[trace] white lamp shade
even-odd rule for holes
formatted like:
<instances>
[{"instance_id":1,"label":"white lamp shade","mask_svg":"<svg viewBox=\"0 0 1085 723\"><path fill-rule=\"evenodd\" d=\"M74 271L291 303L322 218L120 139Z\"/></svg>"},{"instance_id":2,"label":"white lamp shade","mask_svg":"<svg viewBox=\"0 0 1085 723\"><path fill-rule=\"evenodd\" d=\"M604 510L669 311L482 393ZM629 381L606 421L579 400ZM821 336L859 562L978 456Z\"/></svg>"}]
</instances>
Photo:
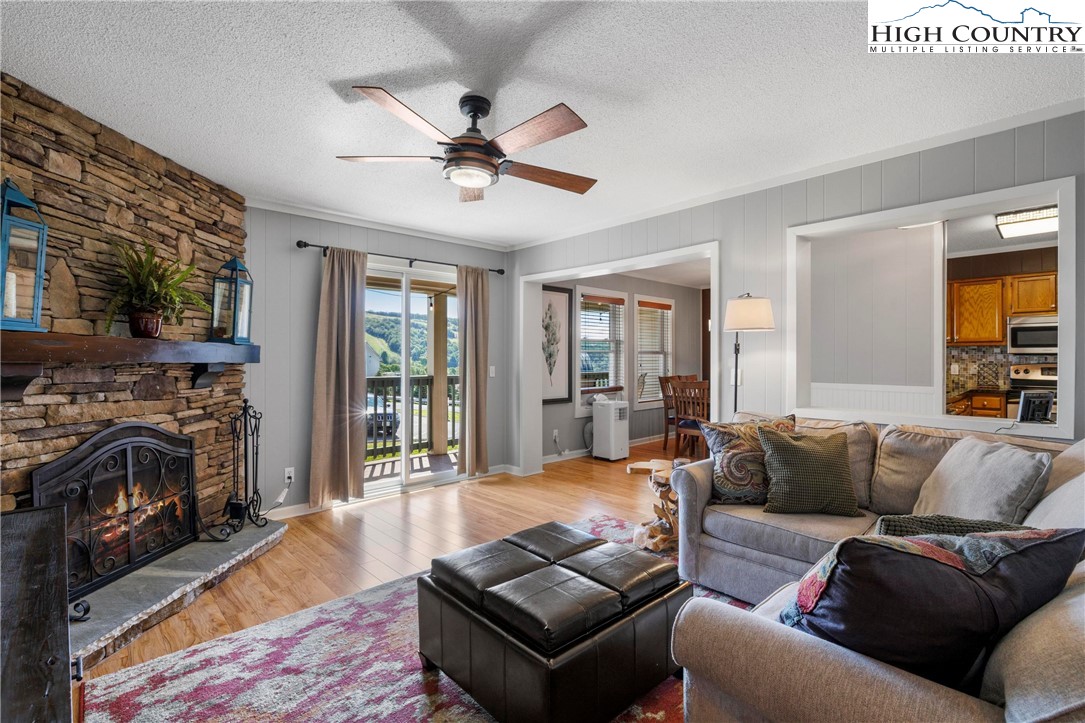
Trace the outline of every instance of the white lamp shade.
<instances>
[{"instance_id":1,"label":"white lamp shade","mask_svg":"<svg viewBox=\"0 0 1085 723\"><path fill-rule=\"evenodd\" d=\"M773 313L770 299L763 297L744 296L727 300L723 325L723 331L771 331L775 329Z\"/></svg>"}]
</instances>

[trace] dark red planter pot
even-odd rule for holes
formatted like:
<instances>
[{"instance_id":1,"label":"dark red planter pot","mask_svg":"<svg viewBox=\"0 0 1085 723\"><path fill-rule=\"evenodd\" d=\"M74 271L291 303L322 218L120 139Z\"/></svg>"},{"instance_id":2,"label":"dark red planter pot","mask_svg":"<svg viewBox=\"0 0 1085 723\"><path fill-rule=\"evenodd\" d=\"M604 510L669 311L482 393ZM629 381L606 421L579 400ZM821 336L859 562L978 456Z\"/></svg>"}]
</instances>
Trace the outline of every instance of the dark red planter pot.
<instances>
[{"instance_id":1,"label":"dark red planter pot","mask_svg":"<svg viewBox=\"0 0 1085 723\"><path fill-rule=\"evenodd\" d=\"M131 311L128 315L130 332L133 338L158 338L161 332L163 320L161 313Z\"/></svg>"}]
</instances>

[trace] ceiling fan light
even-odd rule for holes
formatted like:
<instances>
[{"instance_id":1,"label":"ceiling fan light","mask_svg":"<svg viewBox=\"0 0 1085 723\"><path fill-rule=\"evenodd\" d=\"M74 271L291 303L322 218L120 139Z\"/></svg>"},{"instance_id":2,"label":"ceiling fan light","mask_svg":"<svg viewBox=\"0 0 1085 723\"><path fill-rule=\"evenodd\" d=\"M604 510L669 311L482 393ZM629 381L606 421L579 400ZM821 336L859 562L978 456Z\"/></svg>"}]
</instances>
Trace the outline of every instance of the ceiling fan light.
<instances>
[{"instance_id":1,"label":"ceiling fan light","mask_svg":"<svg viewBox=\"0 0 1085 723\"><path fill-rule=\"evenodd\" d=\"M485 170L470 166L458 166L445 169L445 177L458 186L468 188L484 188L494 184L497 179L496 175Z\"/></svg>"}]
</instances>

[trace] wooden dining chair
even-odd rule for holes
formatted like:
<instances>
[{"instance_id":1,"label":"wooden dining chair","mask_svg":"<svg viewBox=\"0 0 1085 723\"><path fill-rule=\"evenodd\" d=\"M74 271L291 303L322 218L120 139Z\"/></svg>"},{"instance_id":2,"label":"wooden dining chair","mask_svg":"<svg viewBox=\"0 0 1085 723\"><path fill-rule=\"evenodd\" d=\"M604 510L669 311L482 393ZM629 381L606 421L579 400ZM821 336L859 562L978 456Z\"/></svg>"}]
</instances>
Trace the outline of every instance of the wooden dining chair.
<instances>
[{"instance_id":1,"label":"wooden dining chair","mask_svg":"<svg viewBox=\"0 0 1085 723\"><path fill-rule=\"evenodd\" d=\"M665 452L668 448L670 428L676 426L675 410L674 403L672 385L673 381L695 381L698 377L692 373L685 375L658 376L663 401L664 421L664 433L663 448Z\"/></svg>"},{"instance_id":2,"label":"wooden dining chair","mask_svg":"<svg viewBox=\"0 0 1085 723\"><path fill-rule=\"evenodd\" d=\"M702 451L704 439L698 422L708 421L709 411L710 383L706 381L673 381L671 384L674 398L676 425L677 456L696 455L702 459L705 455Z\"/></svg>"}]
</instances>

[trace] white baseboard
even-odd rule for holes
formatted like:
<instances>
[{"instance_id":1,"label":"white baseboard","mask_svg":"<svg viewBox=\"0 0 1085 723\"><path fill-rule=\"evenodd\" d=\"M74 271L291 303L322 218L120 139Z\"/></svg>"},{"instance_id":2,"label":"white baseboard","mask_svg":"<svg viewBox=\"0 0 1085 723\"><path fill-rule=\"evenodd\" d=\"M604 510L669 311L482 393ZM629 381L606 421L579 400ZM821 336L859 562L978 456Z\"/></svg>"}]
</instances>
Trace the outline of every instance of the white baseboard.
<instances>
[{"instance_id":1,"label":"white baseboard","mask_svg":"<svg viewBox=\"0 0 1085 723\"><path fill-rule=\"evenodd\" d=\"M270 511L266 515L269 519L276 520L281 520L322 511L325 509L331 509L330 505L323 508L311 508L308 503L304 503L284 507L280 507Z\"/></svg>"},{"instance_id":2,"label":"white baseboard","mask_svg":"<svg viewBox=\"0 0 1085 723\"><path fill-rule=\"evenodd\" d=\"M562 454L553 454L544 456L542 461L544 466L551 463L564 460L586 456L588 453L588 449L580 449L576 450L569 450Z\"/></svg>"}]
</instances>

